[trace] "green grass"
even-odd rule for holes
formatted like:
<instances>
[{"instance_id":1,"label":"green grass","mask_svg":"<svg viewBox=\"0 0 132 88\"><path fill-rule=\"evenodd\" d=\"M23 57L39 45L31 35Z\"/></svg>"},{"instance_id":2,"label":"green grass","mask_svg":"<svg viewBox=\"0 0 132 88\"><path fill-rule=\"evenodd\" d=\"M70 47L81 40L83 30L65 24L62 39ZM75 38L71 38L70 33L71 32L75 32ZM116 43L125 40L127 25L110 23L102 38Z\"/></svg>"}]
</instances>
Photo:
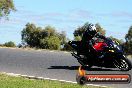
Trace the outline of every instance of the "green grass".
<instances>
[{"instance_id":1,"label":"green grass","mask_svg":"<svg viewBox=\"0 0 132 88\"><path fill-rule=\"evenodd\" d=\"M101 87L87 86L81 86L77 84L74 84L62 82L57 81L43 80L38 80L28 79L21 77L17 77L9 76L4 74L0 74L0 88L103 88Z\"/></svg>"}]
</instances>

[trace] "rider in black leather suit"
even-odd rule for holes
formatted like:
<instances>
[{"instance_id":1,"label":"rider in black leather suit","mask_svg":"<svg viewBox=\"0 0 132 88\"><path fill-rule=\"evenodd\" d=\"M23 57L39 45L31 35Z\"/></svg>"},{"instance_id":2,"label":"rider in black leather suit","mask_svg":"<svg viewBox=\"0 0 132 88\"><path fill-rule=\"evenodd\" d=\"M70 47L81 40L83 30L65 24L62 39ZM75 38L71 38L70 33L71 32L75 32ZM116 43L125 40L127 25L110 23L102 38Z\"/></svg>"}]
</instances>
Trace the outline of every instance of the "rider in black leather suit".
<instances>
[{"instance_id":1,"label":"rider in black leather suit","mask_svg":"<svg viewBox=\"0 0 132 88\"><path fill-rule=\"evenodd\" d=\"M80 49L78 53L79 54L83 54L87 52L88 53L92 51L94 51L92 53L96 51L93 49L93 43L96 41L92 38L96 38L99 39L97 38L105 39L105 36L101 35L98 31L97 33L96 26L94 24L91 24L84 26L85 28L84 27L85 31L83 34L82 41L81 39L82 43L80 47Z\"/></svg>"}]
</instances>

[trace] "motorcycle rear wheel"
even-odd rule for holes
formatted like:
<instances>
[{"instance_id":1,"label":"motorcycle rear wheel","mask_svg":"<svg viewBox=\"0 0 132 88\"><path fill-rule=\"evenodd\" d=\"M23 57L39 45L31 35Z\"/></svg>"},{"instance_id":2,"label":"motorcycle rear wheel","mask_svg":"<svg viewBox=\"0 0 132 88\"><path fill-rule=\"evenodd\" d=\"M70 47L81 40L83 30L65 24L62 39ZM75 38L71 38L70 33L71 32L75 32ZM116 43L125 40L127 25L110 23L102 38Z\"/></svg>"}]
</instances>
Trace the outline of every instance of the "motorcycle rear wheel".
<instances>
[{"instance_id":1,"label":"motorcycle rear wheel","mask_svg":"<svg viewBox=\"0 0 132 88\"><path fill-rule=\"evenodd\" d=\"M83 60L79 60L78 62L83 66L84 66L88 69L92 67L93 65L92 64L88 64L87 62Z\"/></svg>"}]
</instances>

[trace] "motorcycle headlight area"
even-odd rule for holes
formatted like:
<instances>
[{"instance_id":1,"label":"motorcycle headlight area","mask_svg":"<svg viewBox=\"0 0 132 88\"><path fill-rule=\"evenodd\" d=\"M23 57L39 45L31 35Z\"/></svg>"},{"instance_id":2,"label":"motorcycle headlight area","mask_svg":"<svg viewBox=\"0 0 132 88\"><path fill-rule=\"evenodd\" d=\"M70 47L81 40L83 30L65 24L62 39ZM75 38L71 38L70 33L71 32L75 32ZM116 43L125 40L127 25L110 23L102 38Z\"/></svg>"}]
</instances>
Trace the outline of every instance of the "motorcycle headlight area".
<instances>
[{"instance_id":1,"label":"motorcycle headlight area","mask_svg":"<svg viewBox=\"0 0 132 88\"><path fill-rule=\"evenodd\" d=\"M114 50L109 50L109 52L114 52Z\"/></svg>"}]
</instances>

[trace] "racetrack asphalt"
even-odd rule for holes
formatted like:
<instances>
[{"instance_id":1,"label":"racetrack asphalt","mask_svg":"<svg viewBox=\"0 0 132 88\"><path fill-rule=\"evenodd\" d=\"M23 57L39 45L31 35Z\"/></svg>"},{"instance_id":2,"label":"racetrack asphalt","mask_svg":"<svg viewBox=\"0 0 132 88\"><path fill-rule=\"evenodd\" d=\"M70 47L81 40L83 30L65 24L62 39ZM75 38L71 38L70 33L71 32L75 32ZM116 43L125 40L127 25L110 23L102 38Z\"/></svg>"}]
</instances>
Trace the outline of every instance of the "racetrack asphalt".
<instances>
[{"instance_id":1,"label":"racetrack asphalt","mask_svg":"<svg viewBox=\"0 0 132 88\"><path fill-rule=\"evenodd\" d=\"M71 81L76 82L76 75L78 71L78 68L80 65L74 57L69 53L58 51L36 50L25 50L21 49L5 48L0 48L0 72L15 73L15 74L30 75L40 77L49 78L54 79ZM119 71L118 69L108 68L103 68L95 67L95 66L90 69L86 69L88 74L130 74L130 75L132 74L132 70L128 71ZM117 88L131 88L132 86L132 82L128 84L98 84L96 85L107 86Z\"/></svg>"}]
</instances>

